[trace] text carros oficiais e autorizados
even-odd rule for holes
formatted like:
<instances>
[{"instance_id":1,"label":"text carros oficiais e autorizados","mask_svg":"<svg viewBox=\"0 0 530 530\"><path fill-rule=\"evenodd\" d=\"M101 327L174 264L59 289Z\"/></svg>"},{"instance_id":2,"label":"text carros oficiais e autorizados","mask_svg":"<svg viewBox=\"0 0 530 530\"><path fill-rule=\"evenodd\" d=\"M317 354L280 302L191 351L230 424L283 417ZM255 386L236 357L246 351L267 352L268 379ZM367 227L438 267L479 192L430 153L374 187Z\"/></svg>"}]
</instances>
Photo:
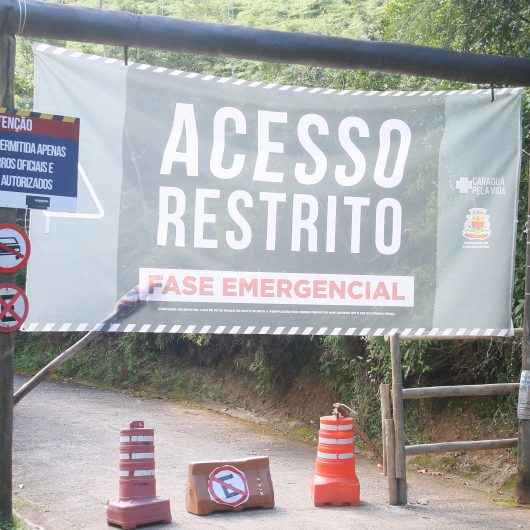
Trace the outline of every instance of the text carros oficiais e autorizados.
<instances>
[{"instance_id":1,"label":"text carros oficiais e autorizados","mask_svg":"<svg viewBox=\"0 0 530 530\"><path fill-rule=\"evenodd\" d=\"M0 139L0 152L6 152L25 154L33 156L66 158L66 150L65 146L59 146L43 143L36 143L27 141L4 139ZM0 161L0 169L27 172L33 172L38 175L43 174L53 175L55 171L55 163L51 161L27 159L1 156ZM6 172L2 174L1 185L11 187L13 186L39 190L53 190L53 178L48 178L14 175ZM33 122L31 118L4 115L0 119L0 128L17 132L33 132Z\"/></svg>"}]
</instances>

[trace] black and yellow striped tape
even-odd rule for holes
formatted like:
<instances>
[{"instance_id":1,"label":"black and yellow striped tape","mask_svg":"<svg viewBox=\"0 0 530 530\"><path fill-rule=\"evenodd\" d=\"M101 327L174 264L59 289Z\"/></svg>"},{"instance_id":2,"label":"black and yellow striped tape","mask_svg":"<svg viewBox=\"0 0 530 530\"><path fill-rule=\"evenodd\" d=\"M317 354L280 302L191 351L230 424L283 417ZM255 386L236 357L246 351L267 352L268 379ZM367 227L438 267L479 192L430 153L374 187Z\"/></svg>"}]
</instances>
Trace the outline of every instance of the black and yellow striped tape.
<instances>
[{"instance_id":1,"label":"black and yellow striped tape","mask_svg":"<svg viewBox=\"0 0 530 530\"><path fill-rule=\"evenodd\" d=\"M22 110L10 111L5 107L0 107L0 114L4 114L15 115L22 117L37 118L60 121L67 123L74 123L80 120L78 118L73 118L75 117L57 115L44 113L40 113L27 110Z\"/></svg>"}]
</instances>

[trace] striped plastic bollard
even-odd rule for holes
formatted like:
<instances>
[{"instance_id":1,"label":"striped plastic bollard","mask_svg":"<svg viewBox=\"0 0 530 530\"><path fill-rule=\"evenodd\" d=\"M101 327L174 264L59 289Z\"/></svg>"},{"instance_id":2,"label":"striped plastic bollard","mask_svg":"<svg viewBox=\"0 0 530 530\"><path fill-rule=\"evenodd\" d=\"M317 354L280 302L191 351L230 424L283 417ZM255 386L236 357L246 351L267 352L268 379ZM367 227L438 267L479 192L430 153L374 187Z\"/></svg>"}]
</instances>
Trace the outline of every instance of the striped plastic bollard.
<instances>
[{"instance_id":1,"label":"striped plastic bollard","mask_svg":"<svg viewBox=\"0 0 530 530\"><path fill-rule=\"evenodd\" d=\"M143 421L135 421L130 423L129 428L120 431L120 463L119 500L109 503L107 509L107 522L129 530L141 525L158 522L171 522L170 506L169 499L160 498L156 496L155 466L154 453L154 429L145 429Z\"/></svg>"},{"instance_id":2,"label":"striped plastic bollard","mask_svg":"<svg viewBox=\"0 0 530 530\"><path fill-rule=\"evenodd\" d=\"M338 418L334 416L325 416L320 418L319 440L314 479L312 485L312 493L315 506L334 505L348 505L352 506L360 504L360 488L358 479L356 475L353 436L353 423L351 418Z\"/></svg>"}]
</instances>

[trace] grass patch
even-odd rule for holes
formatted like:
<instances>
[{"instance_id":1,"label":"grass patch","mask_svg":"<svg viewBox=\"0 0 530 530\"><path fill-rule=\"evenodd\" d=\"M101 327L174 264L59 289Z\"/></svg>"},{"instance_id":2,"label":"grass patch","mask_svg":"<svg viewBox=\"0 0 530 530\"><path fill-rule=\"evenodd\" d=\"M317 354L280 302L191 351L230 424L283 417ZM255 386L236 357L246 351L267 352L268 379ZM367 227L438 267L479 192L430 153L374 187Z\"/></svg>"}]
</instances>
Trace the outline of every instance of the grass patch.
<instances>
[{"instance_id":1,"label":"grass patch","mask_svg":"<svg viewBox=\"0 0 530 530\"><path fill-rule=\"evenodd\" d=\"M508 507L512 508L522 506L517 503L515 495L515 489L517 482L517 473L515 473L506 480L504 482L497 492L499 496L491 499L496 505L504 507Z\"/></svg>"},{"instance_id":2,"label":"grass patch","mask_svg":"<svg viewBox=\"0 0 530 530\"><path fill-rule=\"evenodd\" d=\"M491 499L493 503L498 506L506 508L517 508L521 509L530 510L530 506L524 505L519 504L516 499L515 490L517 482L517 473L514 473L506 480L504 482L497 492L498 496L496 496Z\"/></svg>"},{"instance_id":3,"label":"grass patch","mask_svg":"<svg viewBox=\"0 0 530 530\"><path fill-rule=\"evenodd\" d=\"M306 443L314 443L316 440L316 434L315 430L309 427L304 426L296 428L289 432L289 437L295 440L300 441Z\"/></svg>"},{"instance_id":4,"label":"grass patch","mask_svg":"<svg viewBox=\"0 0 530 530\"><path fill-rule=\"evenodd\" d=\"M530 508L522 505L518 504L517 500L513 497L495 497L491 499L493 503L498 506L508 508L517 508L530 509Z\"/></svg>"},{"instance_id":5,"label":"grass patch","mask_svg":"<svg viewBox=\"0 0 530 530\"><path fill-rule=\"evenodd\" d=\"M427 454L417 456L409 460L408 466L414 469L427 469L446 472L453 472L458 466L458 460L456 456L449 454L442 456L432 456Z\"/></svg>"},{"instance_id":6,"label":"grass patch","mask_svg":"<svg viewBox=\"0 0 530 530\"><path fill-rule=\"evenodd\" d=\"M438 455L420 455L413 458L408 461L408 467L414 470L424 470L445 473L450 473L457 474L466 479L472 480L478 477L484 468L478 463L471 461L464 464L455 454L450 453L442 456Z\"/></svg>"},{"instance_id":7,"label":"grass patch","mask_svg":"<svg viewBox=\"0 0 530 530\"><path fill-rule=\"evenodd\" d=\"M0 521L0 530L27 530L27 528L19 519L15 517L13 521L11 523L3 521Z\"/></svg>"},{"instance_id":8,"label":"grass patch","mask_svg":"<svg viewBox=\"0 0 530 530\"><path fill-rule=\"evenodd\" d=\"M423 469L432 468L434 465L433 457L427 454L425 455L419 455L412 458L408 460L407 467L414 469Z\"/></svg>"}]
</instances>

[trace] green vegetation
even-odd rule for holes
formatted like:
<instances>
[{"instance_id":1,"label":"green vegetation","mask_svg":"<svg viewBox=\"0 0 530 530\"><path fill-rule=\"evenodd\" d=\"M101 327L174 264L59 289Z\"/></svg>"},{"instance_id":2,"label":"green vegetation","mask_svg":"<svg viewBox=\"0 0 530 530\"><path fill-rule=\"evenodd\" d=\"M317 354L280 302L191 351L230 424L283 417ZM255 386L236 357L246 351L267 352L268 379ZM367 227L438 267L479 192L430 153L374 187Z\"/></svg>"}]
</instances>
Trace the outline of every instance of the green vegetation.
<instances>
[{"instance_id":1,"label":"green vegetation","mask_svg":"<svg viewBox=\"0 0 530 530\"><path fill-rule=\"evenodd\" d=\"M177 398L192 393L207 395L210 390L197 379L188 378L188 368L220 368L245 380L257 394L281 397L303 377L312 377L320 381L336 397L353 404L359 415L361 427L371 436L377 436L379 428L377 390L379 383L389 379L389 354L387 345L382 339L281 337L249 336L187 336L177 337L144 334L101 337L86 354L67 363L60 371L60 377L73 377L115 387L158 390ZM416 43L459 50L530 56L530 4L525 0L338 0L265 0L258 2L251 0L94 0L74 1L67 3L198 20L295 31L303 31L358 38ZM365 89L462 88L462 83L361 71L347 71L167 53L159 51L134 49L129 51L131 60L193 71L299 85ZM404 347L405 385L430 384L459 384L517 381L520 369L520 345L517 340L464 342L411 342ZM16 361L18 370L31 373L76 339L75 335L35 335L21 335L18 343ZM514 305L514 323L521 327L524 292L524 262L528 175L528 160L526 156L522 173ZM18 45L16 87L18 107L32 107L32 60L30 43L20 38ZM515 427L514 398L481 400L477 414L486 420ZM409 405L407 432L412 439L422 440L418 419L431 410L421 403ZM124 50L115 47L87 44L55 43L121 59ZM524 102L525 151L530 152L530 98L527 90ZM439 402L436 407L454 406Z\"/></svg>"},{"instance_id":2,"label":"green vegetation","mask_svg":"<svg viewBox=\"0 0 530 530\"><path fill-rule=\"evenodd\" d=\"M26 530L27 527L17 518L15 517L13 523L7 523L0 521L0 530Z\"/></svg>"},{"instance_id":3,"label":"green vegetation","mask_svg":"<svg viewBox=\"0 0 530 530\"><path fill-rule=\"evenodd\" d=\"M508 508L515 508L513 507L521 508L521 506L516 500L514 494L517 482L517 474L513 474L507 478L497 492L498 496L492 499L496 505Z\"/></svg>"},{"instance_id":4,"label":"green vegetation","mask_svg":"<svg viewBox=\"0 0 530 530\"><path fill-rule=\"evenodd\" d=\"M155 334L102 335L84 353L65 363L58 372L58 377L154 396L163 396L175 399L222 399L225 395L226 378L238 378L251 400L272 397L280 407L285 396L305 383L318 383L330 394L329 402L318 404L320 413L328 413L333 399L350 403L358 413L359 425L370 437L377 438L380 430L378 388L380 382L389 380L389 351L383 339L365 341L361 338L349 337L312 338L265 336L170 336ZM519 347L516 343L480 341L472 346L467 343L437 343L424 348L417 342L405 343L403 360L406 385L429 384L465 384L479 381L485 383L517 380L519 371ZM460 417L470 408L474 411L469 428L472 434L478 436L487 428L514 432L516 424L514 396L471 402L408 403L407 432L411 442L425 441L420 425L448 407ZM79 338L78 334L36 334L19 334L16 355L16 370L21 373L34 373L68 345Z\"/></svg>"}]
</instances>

